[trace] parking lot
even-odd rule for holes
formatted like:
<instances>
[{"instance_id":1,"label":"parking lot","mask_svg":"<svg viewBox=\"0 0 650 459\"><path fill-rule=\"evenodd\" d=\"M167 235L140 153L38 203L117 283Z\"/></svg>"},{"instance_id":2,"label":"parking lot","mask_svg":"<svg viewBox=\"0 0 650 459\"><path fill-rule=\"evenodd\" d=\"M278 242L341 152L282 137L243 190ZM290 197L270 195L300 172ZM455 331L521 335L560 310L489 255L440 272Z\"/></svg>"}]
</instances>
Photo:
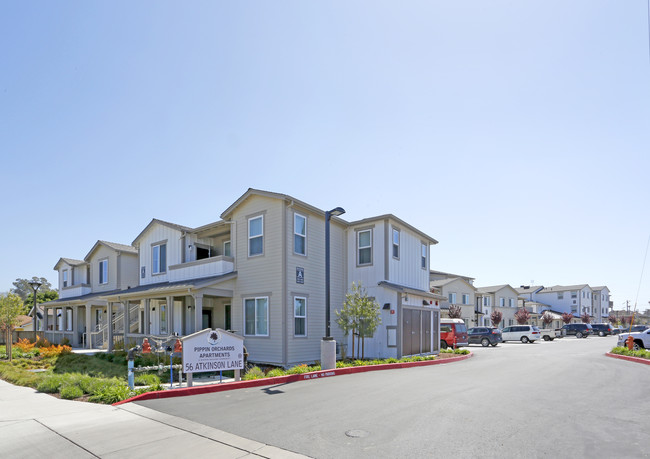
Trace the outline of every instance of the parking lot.
<instances>
[{"instance_id":1,"label":"parking lot","mask_svg":"<svg viewBox=\"0 0 650 459\"><path fill-rule=\"evenodd\" d=\"M605 357L605 353L616 344L616 336L579 339L568 337L553 341L528 344L509 342L493 347L469 346L475 357L465 361L445 365L363 373L305 382L172 399L140 402L144 406L182 417L254 440L315 457L428 457L442 455L454 457L640 457L647 453L647 420L650 416L650 402L647 396L648 367Z\"/></svg>"}]
</instances>

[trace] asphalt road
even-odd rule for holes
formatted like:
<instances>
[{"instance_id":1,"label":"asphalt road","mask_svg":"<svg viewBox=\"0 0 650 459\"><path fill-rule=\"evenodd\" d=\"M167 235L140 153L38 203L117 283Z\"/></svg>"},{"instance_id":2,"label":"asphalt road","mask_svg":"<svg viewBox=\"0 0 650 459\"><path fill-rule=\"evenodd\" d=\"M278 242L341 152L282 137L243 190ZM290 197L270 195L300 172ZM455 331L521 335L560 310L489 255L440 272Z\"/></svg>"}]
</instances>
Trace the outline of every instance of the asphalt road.
<instances>
[{"instance_id":1,"label":"asphalt road","mask_svg":"<svg viewBox=\"0 0 650 459\"><path fill-rule=\"evenodd\" d=\"M363 373L267 387L168 399L138 402L144 406L188 419L257 441L318 458L399 457L524 457L597 457L636 458L650 456L650 400L648 396L650 366L609 358L603 355L616 344L616 337L567 338L551 342L505 343L495 348L469 347L476 355L469 360L445 365Z\"/></svg>"}]
</instances>

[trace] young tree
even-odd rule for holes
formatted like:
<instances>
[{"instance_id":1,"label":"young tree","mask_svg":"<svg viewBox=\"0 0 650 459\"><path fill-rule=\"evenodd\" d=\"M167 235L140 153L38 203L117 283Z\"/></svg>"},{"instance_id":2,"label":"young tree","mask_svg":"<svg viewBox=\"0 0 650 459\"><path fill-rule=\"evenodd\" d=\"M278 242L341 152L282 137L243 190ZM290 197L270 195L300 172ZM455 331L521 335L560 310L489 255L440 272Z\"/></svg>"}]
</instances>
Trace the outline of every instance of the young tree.
<instances>
[{"instance_id":1,"label":"young tree","mask_svg":"<svg viewBox=\"0 0 650 459\"><path fill-rule=\"evenodd\" d=\"M626 327L626 326L628 323L627 317L625 316L621 316L619 319L619 321L622 327Z\"/></svg>"},{"instance_id":2,"label":"young tree","mask_svg":"<svg viewBox=\"0 0 650 459\"><path fill-rule=\"evenodd\" d=\"M494 327L498 327L498 326L501 322L503 318L503 314L499 311L495 310L491 313L490 318L492 323Z\"/></svg>"},{"instance_id":3,"label":"young tree","mask_svg":"<svg viewBox=\"0 0 650 459\"><path fill-rule=\"evenodd\" d=\"M582 314L581 317L582 322L586 324L589 324L591 320L591 318L588 313L587 314L586 312Z\"/></svg>"},{"instance_id":4,"label":"young tree","mask_svg":"<svg viewBox=\"0 0 650 459\"><path fill-rule=\"evenodd\" d=\"M530 312L528 312L525 308L521 308L516 312L514 316L518 324L522 325L527 323L531 316Z\"/></svg>"},{"instance_id":5,"label":"young tree","mask_svg":"<svg viewBox=\"0 0 650 459\"><path fill-rule=\"evenodd\" d=\"M611 324L616 325L618 323L618 319L617 318L614 314L610 314L608 317L608 320Z\"/></svg>"},{"instance_id":6,"label":"young tree","mask_svg":"<svg viewBox=\"0 0 650 459\"><path fill-rule=\"evenodd\" d=\"M561 315L562 321L566 324L570 324L574 317L572 314L568 313L564 313Z\"/></svg>"},{"instance_id":7,"label":"young tree","mask_svg":"<svg viewBox=\"0 0 650 459\"><path fill-rule=\"evenodd\" d=\"M548 328L549 324L551 324L553 321L554 320L552 315L547 311L545 311L541 318L545 328Z\"/></svg>"},{"instance_id":8,"label":"young tree","mask_svg":"<svg viewBox=\"0 0 650 459\"><path fill-rule=\"evenodd\" d=\"M0 331L6 333L6 349L10 362L12 358L12 347L13 331L18 324L18 316L21 314L23 306L21 298L17 295L11 293L0 295Z\"/></svg>"},{"instance_id":9,"label":"young tree","mask_svg":"<svg viewBox=\"0 0 650 459\"><path fill-rule=\"evenodd\" d=\"M449 310L448 312L449 318L461 318L462 316L462 310L460 306L458 305L451 305L449 306Z\"/></svg>"},{"instance_id":10,"label":"young tree","mask_svg":"<svg viewBox=\"0 0 650 459\"><path fill-rule=\"evenodd\" d=\"M361 283L357 284L353 282L350 292L346 294L346 299L342 309L336 312L337 317L336 321L339 326L347 336L351 330L353 334L352 345L352 355L354 358L354 338L356 333L358 338L357 345L357 358L360 351L361 353L361 358L364 358L364 350L361 345L365 344L365 337L373 334L381 322L379 303L368 297L366 290L362 287Z\"/></svg>"}]
</instances>

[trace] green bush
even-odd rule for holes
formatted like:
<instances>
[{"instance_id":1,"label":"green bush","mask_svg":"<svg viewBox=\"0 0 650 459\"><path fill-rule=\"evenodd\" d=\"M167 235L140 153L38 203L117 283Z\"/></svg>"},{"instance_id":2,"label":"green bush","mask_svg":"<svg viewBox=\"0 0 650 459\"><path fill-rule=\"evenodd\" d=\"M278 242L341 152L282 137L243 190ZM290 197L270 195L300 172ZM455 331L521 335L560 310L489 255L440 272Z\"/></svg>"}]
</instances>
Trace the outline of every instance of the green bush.
<instances>
[{"instance_id":1,"label":"green bush","mask_svg":"<svg viewBox=\"0 0 650 459\"><path fill-rule=\"evenodd\" d=\"M160 385L161 382L159 377L154 374L142 374L135 377L134 382L135 386L149 386Z\"/></svg>"},{"instance_id":2,"label":"green bush","mask_svg":"<svg viewBox=\"0 0 650 459\"><path fill-rule=\"evenodd\" d=\"M123 384L115 384L103 387L96 393L88 398L90 402L108 404L112 404L122 400L126 399L135 394L135 392L132 392L128 386L122 383Z\"/></svg>"},{"instance_id":3,"label":"green bush","mask_svg":"<svg viewBox=\"0 0 650 459\"><path fill-rule=\"evenodd\" d=\"M643 358L650 359L650 350L641 349L637 351L630 350L626 347L614 347L611 352L615 354Z\"/></svg>"},{"instance_id":4,"label":"green bush","mask_svg":"<svg viewBox=\"0 0 650 459\"><path fill-rule=\"evenodd\" d=\"M285 371L279 368L275 368L271 370L266 374L266 377L272 377L283 376L287 374Z\"/></svg>"},{"instance_id":5,"label":"green bush","mask_svg":"<svg viewBox=\"0 0 650 459\"><path fill-rule=\"evenodd\" d=\"M62 387L60 392L61 398L70 400L78 398L83 396L83 390L79 386L75 385L67 385Z\"/></svg>"},{"instance_id":6,"label":"green bush","mask_svg":"<svg viewBox=\"0 0 650 459\"><path fill-rule=\"evenodd\" d=\"M36 388L39 392L48 393L58 393L64 382L66 378L62 375L49 375L42 378L38 384Z\"/></svg>"},{"instance_id":7,"label":"green bush","mask_svg":"<svg viewBox=\"0 0 650 459\"><path fill-rule=\"evenodd\" d=\"M255 366L251 368L250 368L243 377L242 380L250 380L261 379L265 377L263 370L256 366Z\"/></svg>"}]
</instances>

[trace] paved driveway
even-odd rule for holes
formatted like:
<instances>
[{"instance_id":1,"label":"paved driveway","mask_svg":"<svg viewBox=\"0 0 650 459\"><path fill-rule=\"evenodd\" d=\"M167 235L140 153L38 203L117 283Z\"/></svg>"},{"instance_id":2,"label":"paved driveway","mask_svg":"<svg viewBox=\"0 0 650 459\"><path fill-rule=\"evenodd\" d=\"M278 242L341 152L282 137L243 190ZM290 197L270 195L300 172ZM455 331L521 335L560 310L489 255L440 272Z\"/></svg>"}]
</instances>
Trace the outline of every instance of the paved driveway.
<instances>
[{"instance_id":1,"label":"paved driveway","mask_svg":"<svg viewBox=\"0 0 650 459\"><path fill-rule=\"evenodd\" d=\"M514 342L488 348L470 346L476 355L468 360L446 365L364 373L276 386L161 400L143 401L141 405L208 425L243 437L315 457L330 458L363 457L643 457L650 453L650 437L647 425L650 418L650 400L647 395L650 367L605 357L604 353L616 344L616 337L571 338L528 344Z\"/></svg>"}]
</instances>

